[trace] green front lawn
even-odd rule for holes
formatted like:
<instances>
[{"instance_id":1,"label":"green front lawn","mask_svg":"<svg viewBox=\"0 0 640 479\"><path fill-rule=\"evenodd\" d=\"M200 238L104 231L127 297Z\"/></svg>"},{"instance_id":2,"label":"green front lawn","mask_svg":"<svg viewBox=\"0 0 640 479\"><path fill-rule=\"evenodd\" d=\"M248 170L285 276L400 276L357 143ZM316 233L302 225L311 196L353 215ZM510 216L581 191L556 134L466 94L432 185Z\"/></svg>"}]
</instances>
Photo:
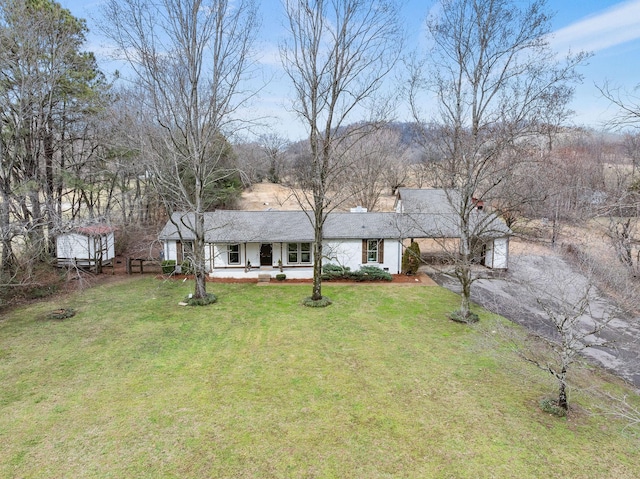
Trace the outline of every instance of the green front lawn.
<instances>
[{"instance_id":1,"label":"green front lawn","mask_svg":"<svg viewBox=\"0 0 640 479\"><path fill-rule=\"evenodd\" d=\"M458 297L441 288L382 285L325 285L323 290L335 304L323 309L302 308L301 299L310 294L310 285L210 284L219 302L207 307L183 307L176 305L191 289L191 284L132 277L119 283L98 287L70 297L13 310L0 321L0 477L229 478L309 477L362 478L393 477L422 478L547 478L640 478L640 440L623 423L587 412L598 405L590 394L574 392L570 398L576 407L568 419L558 419L540 411L536 404L543 396L554 393L553 382L513 356L496 350L478 329L448 321L445 315L459 305ZM578 377L592 388L620 388L595 371ZM63 307L77 309L75 317L61 321L45 319L49 311ZM482 330L500 320L480 311Z\"/></svg>"}]
</instances>

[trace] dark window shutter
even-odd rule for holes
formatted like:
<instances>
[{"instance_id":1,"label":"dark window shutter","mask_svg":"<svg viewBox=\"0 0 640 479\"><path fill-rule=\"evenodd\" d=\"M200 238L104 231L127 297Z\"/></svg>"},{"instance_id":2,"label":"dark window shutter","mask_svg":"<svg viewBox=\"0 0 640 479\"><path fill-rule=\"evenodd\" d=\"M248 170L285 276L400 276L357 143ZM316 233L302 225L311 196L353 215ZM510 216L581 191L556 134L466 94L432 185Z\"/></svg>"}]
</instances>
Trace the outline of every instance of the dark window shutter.
<instances>
[{"instance_id":1,"label":"dark window shutter","mask_svg":"<svg viewBox=\"0 0 640 479\"><path fill-rule=\"evenodd\" d=\"M380 239L382 240L379 240L378 249L378 262L380 263L384 263L384 239Z\"/></svg>"},{"instance_id":2,"label":"dark window shutter","mask_svg":"<svg viewBox=\"0 0 640 479\"><path fill-rule=\"evenodd\" d=\"M362 241L362 263L365 264L367 263L367 241L368 240L364 239Z\"/></svg>"}]
</instances>

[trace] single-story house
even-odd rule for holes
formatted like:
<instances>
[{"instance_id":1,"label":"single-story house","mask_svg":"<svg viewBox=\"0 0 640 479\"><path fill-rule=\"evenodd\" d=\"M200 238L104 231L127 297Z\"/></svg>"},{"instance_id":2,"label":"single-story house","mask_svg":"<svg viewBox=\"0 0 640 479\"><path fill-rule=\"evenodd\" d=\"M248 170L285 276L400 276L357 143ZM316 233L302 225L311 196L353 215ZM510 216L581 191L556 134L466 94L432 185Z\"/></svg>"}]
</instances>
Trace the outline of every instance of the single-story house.
<instances>
[{"instance_id":1,"label":"single-story house","mask_svg":"<svg viewBox=\"0 0 640 479\"><path fill-rule=\"evenodd\" d=\"M207 270L212 277L252 278L268 272L274 275L282 271L290 278L312 278L314 232L307 211L241 211L219 210L205 213L205 258ZM328 215L324 226L323 263L333 263L357 270L363 265L375 265L393 274L401 273L402 255L408 239L417 238L459 237L456 219L450 214L387 212L365 212L357 210L350 213L335 212ZM194 237L189 225L193 224L193 213L174 213L159 235L164 247L164 258L180 264L189 257ZM490 220L496 226L482 241L486 245L483 263L489 268L507 269L508 239L511 232L501 220L493 215ZM476 220L486 220L486 213L478 211Z\"/></svg>"},{"instance_id":2,"label":"single-story house","mask_svg":"<svg viewBox=\"0 0 640 479\"><path fill-rule=\"evenodd\" d=\"M76 266L86 268L96 268L97 272L105 265L111 262L115 257L115 228L111 226L102 224L93 225L73 228L66 233L60 234L56 237L56 253L58 266Z\"/></svg>"}]
</instances>

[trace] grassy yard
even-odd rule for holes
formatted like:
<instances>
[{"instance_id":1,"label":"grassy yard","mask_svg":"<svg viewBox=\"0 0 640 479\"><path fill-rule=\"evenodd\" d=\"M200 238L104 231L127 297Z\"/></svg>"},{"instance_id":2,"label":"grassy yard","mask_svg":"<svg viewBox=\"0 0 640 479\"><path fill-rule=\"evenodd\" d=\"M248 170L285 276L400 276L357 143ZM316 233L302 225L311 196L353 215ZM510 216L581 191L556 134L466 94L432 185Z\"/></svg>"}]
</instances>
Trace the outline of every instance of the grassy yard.
<instances>
[{"instance_id":1,"label":"grassy yard","mask_svg":"<svg viewBox=\"0 0 640 479\"><path fill-rule=\"evenodd\" d=\"M640 439L622 424L607 417L587 413L596 400L587 393L574 391L570 398L577 407L568 419L558 419L538 410L538 399L554 392L554 383L524 363L491 347L481 331L445 319L446 312L455 309L459 298L444 289L433 287L327 285L323 290L335 303L329 308L316 310L300 307L300 300L310 293L310 286L235 284L212 284L220 302L206 308L187 308L176 305L192 285L135 277L68 297L13 310L0 321L0 478L144 477L261 478L279 477L358 478L398 477L415 478L640 478ZM620 388L601 373L590 372L577 378L592 388ZM60 307L77 308L77 316L63 321L45 320L47 312ZM485 330L498 319L480 312Z\"/></svg>"}]
</instances>

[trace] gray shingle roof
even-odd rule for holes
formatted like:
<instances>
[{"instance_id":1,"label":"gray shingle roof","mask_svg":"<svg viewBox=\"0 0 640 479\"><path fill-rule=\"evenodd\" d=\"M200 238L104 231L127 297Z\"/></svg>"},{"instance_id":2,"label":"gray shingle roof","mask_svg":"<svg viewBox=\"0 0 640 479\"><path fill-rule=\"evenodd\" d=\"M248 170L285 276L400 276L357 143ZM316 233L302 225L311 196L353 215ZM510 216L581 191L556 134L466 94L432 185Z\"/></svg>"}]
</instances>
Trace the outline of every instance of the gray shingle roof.
<instances>
[{"instance_id":1,"label":"gray shingle roof","mask_svg":"<svg viewBox=\"0 0 640 479\"><path fill-rule=\"evenodd\" d=\"M244 242L313 242L314 232L307 211L241 211L219 210L205 213L205 238L207 242L229 243ZM458 237L457 217L450 214L436 214L428 213L406 214L374 212L364 213L330 213L325 221L324 239L406 238ZM502 221L493 215L477 211L473 217L475 224L471 228L478 226L485 236L495 237L509 235L510 231ZM170 220L160 233L160 239L178 239L179 235L174 224ZM172 219L176 224L193 225L193 214L174 213ZM183 239L193 239L193 234L188 227L183 229Z\"/></svg>"},{"instance_id":2,"label":"gray shingle roof","mask_svg":"<svg viewBox=\"0 0 640 479\"><path fill-rule=\"evenodd\" d=\"M272 242L313 241L313 230L306 214L302 211L246 211L216 210L218 211L205 213L205 239L209 242L255 242L259 241ZM193 234L188 229L193 223L193 214L173 213L172 220L177 224L186 224L188 228L182 228L184 239L193 239ZM177 228L169 221L160 234L161 239L178 239Z\"/></svg>"},{"instance_id":3,"label":"gray shingle roof","mask_svg":"<svg viewBox=\"0 0 640 479\"><path fill-rule=\"evenodd\" d=\"M456 202L460 196L455 190L398 188L398 200L401 201L403 213L425 213L441 215L447 215L456 214L451 205L451 201Z\"/></svg>"}]
</instances>

